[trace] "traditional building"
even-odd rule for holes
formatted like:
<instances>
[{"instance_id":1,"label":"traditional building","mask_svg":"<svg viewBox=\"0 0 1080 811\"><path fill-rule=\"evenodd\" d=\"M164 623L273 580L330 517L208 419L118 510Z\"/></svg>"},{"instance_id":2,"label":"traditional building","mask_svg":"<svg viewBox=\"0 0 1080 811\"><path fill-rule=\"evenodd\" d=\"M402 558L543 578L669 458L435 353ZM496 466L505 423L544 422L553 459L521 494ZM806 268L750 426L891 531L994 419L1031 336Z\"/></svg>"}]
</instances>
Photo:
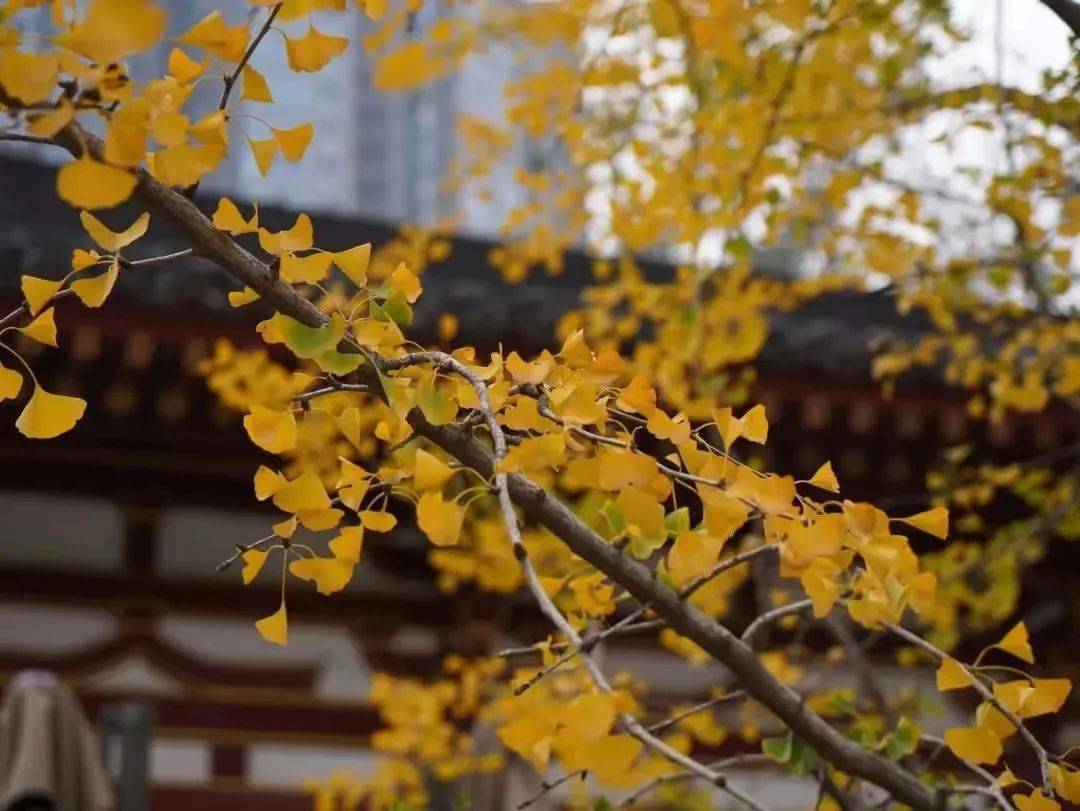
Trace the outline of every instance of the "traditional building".
<instances>
[{"instance_id":1,"label":"traditional building","mask_svg":"<svg viewBox=\"0 0 1080 811\"><path fill-rule=\"evenodd\" d=\"M107 307L91 311L69 301L58 304L63 347L30 358L46 387L79 393L91 402L87 416L71 434L45 443L17 435L10 403L0 410L0 680L26 668L49 668L73 685L91 717L109 722L129 712L150 714L151 807L156 811L252 808L281 811L310 807L299 782L343 768L362 771L373 763L367 740L378 719L364 700L373 671L429 674L446 652L486 652L545 627L526 601L496 602L468 589L451 596L438 591L425 561L427 544L407 525L366 548L362 572L345 592L328 599L301 589L289 592L290 643L284 650L264 643L250 625L277 603L273 585L240 586L235 570L220 576L215 568L236 544L263 535L269 517L251 498L251 474L261 458L243 434L238 417L218 405L194 369L218 337L255 344L254 314L228 308L224 290L236 287L216 269L196 260L124 274ZM886 399L869 376L868 342L886 330L911 333L925 327L915 319L900 319L885 296L834 293L774 320L754 397L767 405L773 427L770 466L804 476L828 457L853 496L914 494L911 507L919 507L926 469L942 446L971 441L1004 458L1022 459L1080 442L1075 416L1052 412L990 428L965 416L964 396L923 380ZM431 336L438 313L459 313L462 342L536 349L551 342L555 318L572 306L589 273L583 257L571 256L564 274L505 286L487 266L488 243L459 238L447 261L428 270L416 330ZM67 269L71 248L86 244L75 214L55 197L50 170L27 160L0 161L0 301L6 313L18 303L20 274L57 277ZM1041 586L1024 607L1032 632L1065 659L1077 648L1077 603L1066 591L1076 561L1055 550L1031 575ZM687 671L655 654L643 658L629 642L611 655L670 692L701 687L717 676L714 670ZM390 228L369 220L327 215L315 221L320 244L332 249L390 239ZM185 247L156 222L139 249L152 256ZM759 781L773 808L802 805L802 798L772 781ZM263 208L264 222L291 224L290 212ZM1063 675L1077 667L1074 659L1054 664Z\"/></svg>"}]
</instances>

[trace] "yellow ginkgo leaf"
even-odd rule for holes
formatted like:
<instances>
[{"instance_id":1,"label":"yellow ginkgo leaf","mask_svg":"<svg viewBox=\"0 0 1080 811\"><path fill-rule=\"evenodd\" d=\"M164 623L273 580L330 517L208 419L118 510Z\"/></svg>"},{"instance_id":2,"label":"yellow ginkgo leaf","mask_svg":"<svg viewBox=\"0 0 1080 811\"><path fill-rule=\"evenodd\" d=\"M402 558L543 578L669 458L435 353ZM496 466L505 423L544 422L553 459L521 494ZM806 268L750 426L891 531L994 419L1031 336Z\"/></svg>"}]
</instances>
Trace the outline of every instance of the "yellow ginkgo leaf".
<instances>
[{"instance_id":1,"label":"yellow ginkgo leaf","mask_svg":"<svg viewBox=\"0 0 1080 811\"><path fill-rule=\"evenodd\" d=\"M371 254L371 243L365 243L345 251L332 254L333 263L358 287L363 287L367 280L366 276Z\"/></svg>"},{"instance_id":2,"label":"yellow ginkgo leaf","mask_svg":"<svg viewBox=\"0 0 1080 811\"><path fill-rule=\"evenodd\" d=\"M78 271L83 270L104 260L95 250L88 251L81 249L74 249L72 255L72 259L71 263L73 271Z\"/></svg>"},{"instance_id":3,"label":"yellow ginkgo leaf","mask_svg":"<svg viewBox=\"0 0 1080 811\"><path fill-rule=\"evenodd\" d=\"M242 58L247 42L247 27L244 23L231 28L227 24L220 10L215 10L203 18L176 40L181 43L188 44L208 50L227 62L236 62Z\"/></svg>"},{"instance_id":4,"label":"yellow ginkgo leaf","mask_svg":"<svg viewBox=\"0 0 1080 811\"><path fill-rule=\"evenodd\" d=\"M1063 706L1071 690L1071 682L1067 679L1042 679L1020 680L994 684L994 695L1005 707L1022 718L1035 717L1056 712Z\"/></svg>"},{"instance_id":5,"label":"yellow ginkgo leaf","mask_svg":"<svg viewBox=\"0 0 1080 811\"><path fill-rule=\"evenodd\" d=\"M1052 784L1055 792L1071 803L1080 803L1080 771L1067 768L1057 764L1050 764L1049 768ZM1013 782L1018 782L1014 777Z\"/></svg>"},{"instance_id":6,"label":"yellow ginkgo leaf","mask_svg":"<svg viewBox=\"0 0 1080 811\"><path fill-rule=\"evenodd\" d=\"M358 465L344 458L340 458L341 470L341 477L337 485L338 489L338 497L346 506L355 511L359 509L360 504L367 493L371 483L369 473Z\"/></svg>"},{"instance_id":7,"label":"yellow ginkgo leaf","mask_svg":"<svg viewBox=\"0 0 1080 811\"><path fill-rule=\"evenodd\" d=\"M937 507L911 516L895 519L935 536L940 539L946 539L948 535L949 513L948 509L944 507Z\"/></svg>"},{"instance_id":8,"label":"yellow ginkgo leaf","mask_svg":"<svg viewBox=\"0 0 1080 811\"><path fill-rule=\"evenodd\" d=\"M396 526L397 520L395 516L389 513L371 510L358 511L358 516L363 526L375 532L389 532Z\"/></svg>"},{"instance_id":9,"label":"yellow ginkgo leaf","mask_svg":"<svg viewBox=\"0 0 1080 811\"><path fill-rule=\"evenodd\" d=\"M294 515L285 520L272 525L272 531L277 537L288 540L294 535L299 524L298 517Z\"/></svg>"},{"instance_id":10,"label":"yellow ginkgo leaf","mask_svg":"<svg viewBox=\"0 0 1080 811\"><path fill-rule=\"evenodd\" d=\"M724 407L713 411L712 420L716 427L726 450L742 435L743 424L741 419L734 417L731 407Z\"/></svg>"},{"instance_id":11,"label":"yellow ginkgo leaf","mask_svg":"<svg viewBox=\"0 0 1080 811\"><path fill-rule=\"evenodd\" d=\"M71 122L75 114L75 108L66 97L62 97L56 108L43 113L38 114L31 118L27 126L29 132L40 137L47 138L52 137Z\"/></svg>"},{"instance_id":12,"label":"yellow ginkgo leaf","mask_svg":"<svg viewBox=\"0 0 1080 811\"><path fill-rule=\"evenodd\" d=\"M264 76L249 64L244 67L242 75L242 93L240 99L264 103L272 103L273 100L269 86Z\"/></svg>"},{"instance_id":13,"label":"yellow ginkgo leaf","mask_svg":"<svg viewBox=\"0 0 1080 811\"><path fill-rule=\"evenodd\" d=\"M114 232L87 211L81 211L79 217L84 228L97 245L107 252L114 253L132 243L144 235L147 231L150 218L149 213L144 212L128 227L120 232Z\"/></svg>"},{"instance_id":14,"label":"yellow ginkgo leaf","mask_svg":"<svg viewBox=\"0 0 1080 811\"><path fill-rule=\"evenodd\" d=\"M524 361L517 352L511 352L505 361L505 368L516 382L537 385L543 382L554 367L554 358L546 351L535 360L531 362Z\"/></svg>"},{"instance_id":15,"label":"yellow ginkgo leaf","mask_svg":"<svg viewBox=\"0 0 1080 811\"><path fill-rule=\"evenodd\" d=\"M70 285L71 289L86 307L96 308L101 306L111 292L118 277L119 269L119 262L114 258L105 273L91 278L77 280Z\"/></svg>"},{"instance_id":16,"label":"yellow ginkgo leaf","mask_svg":"<svg viewBox=\"0 0 1080 811\"><path fill-rule=\"evenodd\" d=\"M1000 759L1003 749L1001 741L991 730L981 727L948 729L945 733L945 739L949 748L955 755L963 760L978 764L992 765Z\"/></svg>"},{"instance_id":17,"label":"yellow ginkgo leaf","mask_svg":"<svg viewBox=\"0 0 1080 811\"><path fill-rule=\"evenodd\" d=\"M752 442L762 444L766 443L769 427L764 406L759 404L750 409L740 418L742 425L742 436Z\"/></svg>"},{"instance_id":18,"label":"yellow ginkgo leaf","mask_svg":"<svg viewBox=\"0 0 1080 811\"><path fill-rule=\"evenodd\" d=\"M980 728L988 730L1003 741L1007 739L1016 732L1016 726L996 707L989 702L983 702L976 708L975 719L975 725Z\"/></svg>"},{"instance_id":19,"label":"yellow ginkgo leaf","mask_svg":"<svg viewBox=\"0 0 1080 811\"><path fill-rule=\"evenodd\" d=\"M21 290L26 301L31 315L36 316L40 311L60 289L63 284L63 280L50 280L25 275L21 276Z\"/></svg>"},{"instance_id":20,"label":"yellow ginkgo leaf","mask_svg":"<svg viewBox=\"0 0 1080 811\"><path fill-rule=\"evenodd\" d=\"M452 546L458 544L466 510L455 501L447 501L443 499L441 493L435 490L426 492L420 497L416 510L418 526L435 546Z\"/></svg>"},{"instance_id":21,"label":"yellow ginkgo leaf","mask_svg":"<svg viewBox=\"0 0 1080 811\"><path fill-rule=\"evenodd\" d=\"M834 493L839 492L839 484L834 472L830 461L827 461L819 468L809 480L809 483L817 487Z\"/></svg>"},{"instance_id":22,"label":"yellow ginkgo leaf","mask_svg":"<svg viewBox=\"0 0 1080 811\"><path fill-rule=\"evenodd\" d=\"M994 785L1000 788L1003 787L1007 787L1015 784L1021 782L1011 770L1007 765L994 782Z\"/></svg>"},{"instance_id":23,"label":"yellow ginkgo leaf","mask_svg":"<svg viewBox=\"0 0 1080 811\"><path fill-rule=\"evenodd\" d=\"M201 143L211 146L215 146L223 149L228 146L228 119L224 111L218 110L203 117L190 127L189 134Z\"/></svg>"},{"instance_id":24,"label":"yellow ginkgo leaf","mask_svg":"<svg viewBox=\"0 0 1080 811\"><path fill-rule=\"evenodd\" d=\"M297 426L294 414L290 410L279 411L255 404L243 419L243 425L253 443L271 453L279 454L293 449L296 445L297 433Z\"/></svg>"},{"instance_id":25,"label":"yellow ginkgo leaf","mask_svg":"<svg viewBox=\"0 0 1080 811\"><path fill-rule=\"evenodd\" d=\"M248 143L260 174L265 177L273 163L278 150L278 144L276 139L272 138L261 140L254 140L249 138Z\"/></svg>"},{"instance_id":26,"label":"yellow ginkgo leaf","mask_svg":"<svg viewBox=\"0 0 1080 811\"><path fill-rule=\"evenodd\" d=\"M15 424L17 429L26 437L38 439L51 439L72 429L84 413L87 405L86 401L80 398L50 393L36 384L34 391Z\"/></svg>"},{"instance_id":27,"label":"yellow ginkgo leaf","mask_svg":"<svg viewBox=\"0 0 1080 811\"><path fill-rule=\"evenodd\" d=\"M268 557L268 552L258 549L249 549L242 554L241 559L243 561L242 578L244 585L250 584L262 569Z\"/></svg>"},{"instance_id":28,"label":"yellow ginkgo leaf","mask_svg":"<svg viewBox=\"0 0 1080 811\"><path fill-rule=\"evenodd\" d=\"M57 328L55 322L55 309L51 307L39 315L25 327L19 328L24 334L38 342L50 346L57 347Z\"/></svg>"},{"instance_id":29,"label":"yellow ginkgo leaf","mask_svg":"<svg viewBox=\"0 0 1080 811\"><path fill-rule=\"evenodd\" d=\"M966 669L957 661L951 658L944 658L936 674L936 686L939 691L947 691L969 687L974 685L974 679Z\"/></svg>"},{"instance_id":30,"label":"yellow ginkgo leaf","mask_svg":"<svg viewBox=\"0 0 1080 811\"><path fill-rule=\"evenodd\" d=\"M84 209L112 208L128 199L136 185L136 176L127 170L108 165L85 156L64 165L59 171L57 177L57 188L59 196L73 206Z\"/></svg>"},{"instance_id":31,"label":"yellow ginkgo leaf","mask_svg":"<svg viewBox=\"0 0 1080 811\"><path fill-rule=\"evenodd\" d=\"M561 434L550 434L545 436L525 439L511 449L497 467L497 472L523 472L561 465L566 453L565 437Z\"/></svg>"},{"instance_id":32,"label":"yellow ginkgo leaf","mask_svg":"<svg viewBox=\"0 0 1080 811\"><path fill-rule=\"evenodd\" d=\"M60 65L58 55L54 53L40 54L19 51L12 47L4 47L0 52L0 83L8 95L29 106L47 100L55 89Z\"/></svg>"},{"instance_id":33,"label":"yellow ginkgo leaf","mask_svg":"<svg viewBox=\"0 0 1080 811\"><path fill-rule=\"evenodd\" d=\"M287 614L284 599L275 613L256 622L255 626L260 635L268 642L284 646L287 642Z\"/></svg>"},{"instance_id":34,"label":"yellow ginkgo leaf","mask_svg":"<svg viewBox=\"0 0 1080 811\"><path fill-rule=\"evenodd\" d=\"M418 449L415 456L414 486L419 490L427 490L441 487L448 479L454 475L455 470L432 454L422 449Z\"/></svg>"},{"instance_id":35,"label":"yellow ginkgo leaf","mask_svg":"<svg viewBox=\"0 0 1080 811\"><path fill-rule=\"evenodd\" d=\"M359 562L362 549L364 527L355 525L342 527L339 534L329 542L329 548L333 555L346 561Z\"/></svg>"},{"instance_id":36,"label":"yellow ginkgo leaf","mask_svg":"<svg viewBox=\"0 0 1080 811\"><path fill-rule=\"evenodd\" d=\"M838 566L831 558L819 557L811 560L805 571L801 574L800 580L808 596L811 600L813 615L819 619L828 615L842 592L842 587L837 581L837 576L844 567Z\"/></svg>"},{"instance_id":37,"label":"yellow ginkgo leaf","mask_svg":"<svg viewBox=\"0 0 1080 811\"><path fill-rule=\"evenodd\" d=\"M315 532L325 531L337 527L344 516L343 510L333 508L302 510L296 515L304 527Z\"/></svg>"},{"instance_id":38,"label":"yellow ginkgo leaf","mask_svg":"<svg viewBox=\"0 0 1080 811\"><path fill-rule=\"evenodd\" d=\"M677 584L681 586L696 577L705 575L716 562L726 539L718 539L705 533L686 531L679 534L667 556L668 569Z\"/></svg>"},{"instance_id":39,"label":"yellow ginkgo leaf","mask_svg":"<svg viewBox=\"0 0 1080 811\"><path fill-rule=\"evenodd\" d=\"M1034 664L1034 654L1030 644L1025 622L1021 621L1008 632L995 646L999 649L1008 653L1030 664Z\"/></svg>"},{"instance_id":40,"label":"yellow ginkgo leaf","mask_svg":"<svg viewBox=\"0 0 1080 811\"><path fill-rule=\"evenodd\" d=\"M690 438L691 427L684 415L678 414L673 418L669 417L663 410L656 409L649 416L646 427L650 433L660 439L667 439L677 445L685 444Z\"/></svg>"},{"instance_id":41,"label":"yellow ginkgo leaf","mask_svg":"<svg viewBox=\"0 0 1080 811\"><path fill-rule=\"evenodd\" d=\"M508 723L500 727L497 733L500 740L505 746L527 760L539 771L545 770L550 760L555 725L558 721L549 714L542 717L535 714L516 716Z\"/></svg>"},{"instance_id":42,"label":"yellow ginkgo leaf","mask_svg":"<svg viewBox=\"0 0 1080 811\"><path fill-rule=\"evenodd\" d=\"M388 282L391 288L402 293L409 303L414 303L422 293L422 288L418 276L410 269L406 263L400 262L389 277Z\"/></svg>"},{"instance_id":43,"label":"yellow ginkgo leaf","mask_svg":"<svg viewBox=\"0 0 1080 811\"><path fill-rule=\"evenodd\" d=\"M118 62L128 56L145 51L161 40L165 32L167 17L164 11L155 4L146 0L91 0L82 21L54 39L63 46L86 56L100 64Z\"/></svg>"},{"instance_id":44,"label":"yellow ginkgo leaf","mask_svg":"<svg viewBox=\"0 0 1080 811\"><path fill-rule=\"evenodd\" d=\"M0 401L7 399L16 397L22 388L23 379L21 374L0 364Z\"/></svg>"},{"instance_id":45,"label":"yellow ginkgo leaf","mask_svg":"<svg viewBox=\"0 0 1080 811\"><path fill-rule=\"evenodd\" d=\"M258 232L258 209L256 208L250 220L245 220L237 206L229 198L221 197L212 219L214 227L234 235Z\"/></svg>"},{"instance_id":46,"label":"yellow ginkgo leaf","mask_svg":"<svg viewBox=\"0 0 1080 811\"><path fill-rule=\"evenodd\" d=\"M285 252L294 252L309 250L313 245L313 229L311 221L307 214L300 214L292 227L286 231L276 232L271 232L264 228L259 228L258 235L260 246L266 253L277 256Z\"/></svg>"},{"instance_id":47,"label":"yellow ginkgo leaf","mask_svg":"<svg viewBox=\"0 0 1080 811\"><path fill-rule=\"evenodd\" d=\"M227 299L231 307L237 308L252 303L260 298L259 294L249 287L245 287L240 291L230 291L227 295Z\"/></svg>"},{"instance_id":48,"label":"yellow ginkgo leaf","mask_svg":"<svg viewBox=\"0 0 1080 811\"><path fill-rule=\"evenodd\" d=\"M322 281L327 275L332 262L332 254L323 252L316 252L304 257L300 257L289 253L281 253L280 271L280 277L289 284L316 284Z\"/></svg>"},{"instance_id":49,"label":"yellow ginkgo leaf","mask_svg":"<svg viewBox=\"0 0 1080 811\"><path fill-rule=\"evenodd\" d=\"M289 483L281 474L266 467L261 464L254 475L254 487L257 500L263 501L276 493Z\"/></svg>"},{"instance_id":50,"label":"yellow ginkgo leaf","mask_svg":"<svg viewBox=\"0 0 1080 811\"><path fill-rule=\"evenodd\" d=\"M153 118L150 124L150 132L158 143L166 147L174 147L186 143L188 132L190 128L190 121L187 116L177 112L162 112Z\"/></svg>"},{"instance_id":51,"label":"yellow ginkgo leaf","mask_svg":"<svg viewBox=\"0 0 1080 811\"><path fill-rule=\"evenodd\" d=\"M346 50L349 43L348 39L324 34L311 25L307 33L301 38L286 38L287 61L291 69L298 72L317 72Z\"/></svg>"},{"instance_id":52,"label":"yellow ginkgo leaf","mask_svg":"<svg viewBox=\"0 0 1080 811\"><path fill-rule=\"evenodd\" d=\"M148 129L144 110L137 105L123 106L113 115L106 128L104 143L104 157L110 164L128 167L133 167L143 162L146 156L147 149Z\"/></svg>"},{"instance_id":53,"label":"yellow ginkgo leaf","mask_svg":"<svg viewBox=\"0 0 1080 811\"><path fill-rule=\"evenodd\" d=\"M282 154L287 161L294 162L301 160L309 145L314 133L314 129L312 123L307 123L288 130L271 129Z\"/></svg>"},{"instance_id":54,"label":"yellow ginkgo leaf","mask_svg":"<svg viewBox=\"0 0 1080 811\"><path fill-rule=\"evenodd\" d=\"M203 72L207 65L207 61L201 62L196 61L179 48L172 48L168 58L168 70L179 82L189 82Z\"/></svg>"},{"instance_id":55,"label":"yellow ginkgo leaf","mask_svg":"<svg viewBox=\"0 0 1080 811\"><path fill-rule=\"evenodd\" d=\"M225 150L221 145L211 144L179 144L154 153L148 163L151 172L158 180L167 185L185 187L195 184L208 174L216 169L224 156Z\"/></svg>"},{"instance_id":56,"label":"yellow ginkgo leaf","mask_svg":"<svg viewBox=\"0 0 1080 811\"><path fill-rule=\"evenodd\" d=\"M330 509L330 499L318 475L311 470L307 470L295 479L279 488L272 496L273 502L279 509L289 513L312 512Z\"/></svg>"},{"instance_id":57,"label":"yellow ginkgo leaf","mask_svg":"<svg viewBox=\"0 0 1080 811\"><path fill-rule=\"evenodd\" d=\"M1013 795L1011 799L1012 801L1020 811L1061 811L1061 806L1057 801L1047 796L1037 789L1033 789L1029 795L1017 794Z\"/></svg>"},{"instance_id":58,"label":"yellow ginkgo leaf","mask_svg":"<svg viewBox=\"0 0 1080 811\"><path fill-rule=\"evenodd\" d=\"M289 571L301 580L315 581L317 592L324 595L329 595L341 590L347 585L352 576L355 562L337 557L326 558L318 557L294 559L289 565Z\"/></svg>"},{"instance_id":59,"label":"yellow ginkgo leaf","mask_svg":"<svg viewBox=\"0 0 1080 811\"><path fill-rule=\"evenodd\" d=\"M639 488L627 487L620 492L615 502L626 523L626 529L632 535L637 535L662 541L667 535L664 508L653 495Z\"/></svg>"},{"instance_id":60,"label":"yellow ginkgo leaf","mask_svg":"<svg viewBox=\"0 0 1080 811\"><path fill-rule=\"evenodd\" d=\"M594 741L587 741L562 752L563 766L569 770L585 769L603 783L617 783L625 779L633 761L637 758L643 746L640 741L628 735L619 734L606 736Z\"/></svg>"}]
</instances>

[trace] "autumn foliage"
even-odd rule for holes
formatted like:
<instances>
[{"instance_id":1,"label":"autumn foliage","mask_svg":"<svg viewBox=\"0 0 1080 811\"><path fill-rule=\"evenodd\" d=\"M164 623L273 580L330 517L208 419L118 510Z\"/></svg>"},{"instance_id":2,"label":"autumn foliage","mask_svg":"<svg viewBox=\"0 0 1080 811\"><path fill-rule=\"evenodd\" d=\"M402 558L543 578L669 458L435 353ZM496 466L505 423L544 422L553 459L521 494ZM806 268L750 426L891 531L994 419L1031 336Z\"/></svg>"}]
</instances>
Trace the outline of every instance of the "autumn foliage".
<instances>
[{"instance_id":1,"label":"autumn foliage","mask_svg":"<svg viewBox=\"0 0 1080 811\"><path fill-rule=\"evenodd\" d=\"M496 771L518 758L546 777L538 793L576 786L571 802L704 803L709 787L759 811L764 806L725 772L744 758L816 779L820 806L845 809L885 803L928 809L990 802L1027 811L1049 811L1080 800L1080 759L1041 742L1027 723L1064 707L1071 683L1041 673L1024 624L1013 617L1021 575L1051 539L1077 536L1077 476L1036 465L991 468L947 458L924 509L893 510L847 499L828 459L805 481L754 463L769 438L769 414L751 399L754 360L768 336L770 317L831 290L886 285L900 310L924 310L932 327L911 341L881 346L874 368L884 387L920 367L967 391L970 415L990 421L1055 405L1075 409L1080 390L1080 324L1068 309L1077 263L1077 65L1046 74L1039 94L992 83L942 89L920 68L960 41L944 3L933 0L656 0L614 3L585 0L466 7L417 32L410 22L422 1L251 0L247 17L215 11L185 31L172 30L164 5L146 0L10 0L0 5L0 101L10 124L0 136L69 152L56 174L56 193L78 210L88 241L53 278L22 277L23 304L0 324L48 347L60 342L54 303L65 296L99 308L136 268L201 255L233 275L232 307L262 308L260 352L220 344L200 368L211 390L242 417L250 441L279 460L253 471L254 498L277 509L264 537L237 539L239 579L280 578L281 598L254 627L269 643L288 644L288 591L341 592L363 565L363 546L396 529L391 504L410 504L441 588L527 595L552 631L524 647L473 660L452 657L434 684L378 675L371 697L385 723L372 744L388 757L375 776L314 785L319 807L424 807L429 779L451 782ZM428 262L449 250L441 236L414 230L389 246L323 250L307 213L285 231L266 228L255 205L226 199L200 212L192 193L232 149L249 150L264 176L280 161L299 162L317 133L310 123L239 114L240 103L274 109L274 87L256 67L258 48L282 48L293 72L318 72L350 47L372 51L375 86L392 93L443 78L494 41L533 53L535 66L506 86L506 122L459 121L463 142L448 183L476 191L521 138L551 143L552 164L516 173L526 201L509 211L492 263L507 280L561 270L566 250L583 243L595 257L595 280L539 356L422 348L408 334ZM882 633L897 641L889 656L948 696L964 693L967 721L937 738L925 731L928 704L915 695L804 686L803 672L838 657L875 678L854 637ZM607 638L639 633L693 665L719 661L729 674L696 703L657 708L643 683L605 669L598 654ZM8 343L0 399L13 401L16 428L29 439L48 439L74 429L88 406L81 398L47 391ZM895 172L907 138L925 135L967 182L958 213L938 207L944 193ZM768 629L818 621L837 629L838 647L792 654L765 642ZM756 567L766 567L777 587L738 634L724 616ZM955 143L969 131L998 133L1007 159L1001 167L962 167ZM1002 490L1023 494L1032 515L1005 533L980 522L977 511ZM184 233L191 250L139 259L139 239L160 219ZM324 33L320 20L331 14L364 14L378 25L362 43ZM756 273L755 259L780 244L800 246L788 277ZM127 66L159 46L168 52L165 74L135 83ZM737 736L754 752L716 763L699 754ZM222 89L214 108L195 115L190 98L202 82ZM25 36L20 21L47 6L52 18L47 36ZM973 631L999 640L968 661L954 653ZM648 253L664 255L673 271L658 280L641 268ZM971 572L993 565L994 592L972 590ZM150 212L122 222L107 210L127 200ZM446 313L441 333L451 341L455 314Z\"/></svg>"}]
</instances>

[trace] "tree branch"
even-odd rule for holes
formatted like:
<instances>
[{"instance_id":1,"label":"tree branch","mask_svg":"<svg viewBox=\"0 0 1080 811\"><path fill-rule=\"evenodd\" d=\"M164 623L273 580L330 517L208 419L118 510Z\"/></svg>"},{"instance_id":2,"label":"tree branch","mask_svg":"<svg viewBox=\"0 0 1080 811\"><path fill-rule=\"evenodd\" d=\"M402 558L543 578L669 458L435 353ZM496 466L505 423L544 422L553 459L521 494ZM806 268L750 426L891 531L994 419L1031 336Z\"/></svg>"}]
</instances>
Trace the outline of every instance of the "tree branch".
<instances>
[{"instance_id":1,"label":"tree branch","mask_svg":"<svg viewBox=\"0 0 1080 811\"><path fill-rule=\"evenodd\" d=\"M725 627L681 599L678 592L657 579L647 567L624 554L592 530L567 507L529 479L517 474L498 474L506 482L505 499L521 508L526 517L553 532L570 550L617 582L642 604L646 604L677 633L693 641L733 672L748 692L837 768L881 786L899 801L922 811L935 811L934 794L902 767L844 737L811 709L800 697L770 674L754 652ZM191 200L138 169L135 194L143 202L178 225L196 252L220 266L253 290L278 311L311 327L320 327L329 319L258 259L213 225ZM418 408L406 415L413 430L488 478L494 474L496 460L491 450L462 428L452 425L431 425ZM74 155L82 154L81 138L91 153L101 155L102 141L70 124L57 138ZM382 392L375 366L384 360L357 347L370 360L358 370L373 392Z\"/></svg>"}]
</instances>

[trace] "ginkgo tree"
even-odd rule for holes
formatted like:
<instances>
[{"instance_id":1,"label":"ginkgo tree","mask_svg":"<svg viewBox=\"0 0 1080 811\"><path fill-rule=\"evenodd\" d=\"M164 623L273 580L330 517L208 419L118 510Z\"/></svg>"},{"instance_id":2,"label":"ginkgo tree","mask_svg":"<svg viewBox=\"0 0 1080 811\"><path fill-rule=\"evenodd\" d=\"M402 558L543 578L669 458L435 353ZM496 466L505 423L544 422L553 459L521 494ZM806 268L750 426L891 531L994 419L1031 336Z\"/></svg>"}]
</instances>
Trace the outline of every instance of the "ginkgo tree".
<instances>
[{"instance_id":1,"label":"ginkgo tree","mask_svg":"<svg viewBox=\"0 0 1080 811\"><path fill-rule=\"evenodd\" d=\"M989 417L1078 395L1077 322L1061 310L1076 247L1076 65L1046 76L1039 96L995 84L941 91L917 68L957 38L941 0L578 1L471 8L418 34L411 22L421 1L255 0L242 19L217 9L186 31L173 31L165 7L149 0L9 0L0 7L0 100L8 122L0 138L64 149L71 157L56 171L57 194L77 209L88 240L52 278L22 277L23 304L0 320L0 338L12 331L50 347L59 345L54 303L69 296L99 308L129 270L202 256L233 276L232 306L264 308L255 330L273 353L220 345L201 367L210 388L242 417L250 441L280 461L253 471L254 498L278 510L264 538L242 540L221 568L238 565L242 582L278 577L282 596L254 626L267 642L287 645L289 588L338 593L362 566L365 538L395 530L391 502L411 504L441 585L527 595L552 628L548 637L480 659L449 658L433 684L378 675L371 696L385 723L371 743L389 758L372 778L315 785L319 807L423 807L431 783L498 771L513 756L544 775L532 804L563 789L634 805L708 803L713 792L759 811L767 807L727 772L747 761L810 777L821 787L815 804L846 809L891 805L928 809L986 804L1049 811L1080 800L1077 752L1041 741L1027 721L1061 711L1072 685L1040 673L1024 622L1011 625L973 659L957 658L956 568L912 551L914 537L950 544L950 511L944 503L910 515L847 499L828 459L805 481L747 463L770 434L765 408L745 401L770 311L881 274L893 280L900 306L927 308L937 329L915 346L893 347L877 361L882 378L944 361L949 379L973 390L971 412ZM223 198L204 212L192 193L233 148L249 149L264 175L280 160L299 161L318 132L300 120L253 135L235 121L240 100L273 105L273 86L251 63L259 47L283 47L291 70L315 73L355 44L318 28L323 14L363 14L375 22L376 86L393 92L443 77L496 38L539 49L543 67L507 87L510 134L471 120L454 182L477 183L515 136L555 139L559 159L546 171L518 173L529 202L508 214L505 243L490 257L507 278L519 279L537 264L558 273L566 247L584 241L597 252L596 281L549 350L534 356L423 349L407 336L425 265L446 255L446 240L414 230L385 246L324 250L306 213L285 231L263 226L257 207ZM931 189L908 188L873 145L892 147L935 111L952 115L958 128L1002 128L1010 161L978 177L984 196L970 203L1013 229L992 255L965 251L981 232L943 234ZM719 662L726 676L695 704L660 707L630 675L608 671L598 653L609 639L647 635L692 663ZM74 428L88 405L78 397L46 391L13 346L1 342L0 399L19 401L15 426L29 439L50 439ZM928 701L882 691L855 634L893 636L899 661L946 693L963 694L968 720L937 737L924 729ZM805 245L805 272L787 283L753 274L754 253L789 237ZM725 614L754 567L772 573L772 599L738 632ZM1037 514L1045 536L1067 523L1075 508L1075 478L1063 487L1041 482ZM865 676L860 691L801 684L803 670L842 657ZM770 630L819 624L839 643L816 651L769 645ZM179 230L190 247L166 256L134 257L153 219ZM168 48L165 74L135 83L127 67L157 46ZM636 257L662 248L678 266L667 281L647 281ZM965 470L964 489L1011 487L1018 479L1004 470ZM197 118L190 102L197 84L220 83L219 103ZM49 6L49 34L24 35L22 15ZM758 745L720 761L707 754L734 734ZM863 183L897 191L887 205L849 199ZM1078 35L1076 3L1045 2ZM123 223L106 210L129 200L146 211ZM942 473L943 498L978 507L984 497L961 496ZM440 326L452 338L453 313Z\"/></svg>"}]
</instances>

